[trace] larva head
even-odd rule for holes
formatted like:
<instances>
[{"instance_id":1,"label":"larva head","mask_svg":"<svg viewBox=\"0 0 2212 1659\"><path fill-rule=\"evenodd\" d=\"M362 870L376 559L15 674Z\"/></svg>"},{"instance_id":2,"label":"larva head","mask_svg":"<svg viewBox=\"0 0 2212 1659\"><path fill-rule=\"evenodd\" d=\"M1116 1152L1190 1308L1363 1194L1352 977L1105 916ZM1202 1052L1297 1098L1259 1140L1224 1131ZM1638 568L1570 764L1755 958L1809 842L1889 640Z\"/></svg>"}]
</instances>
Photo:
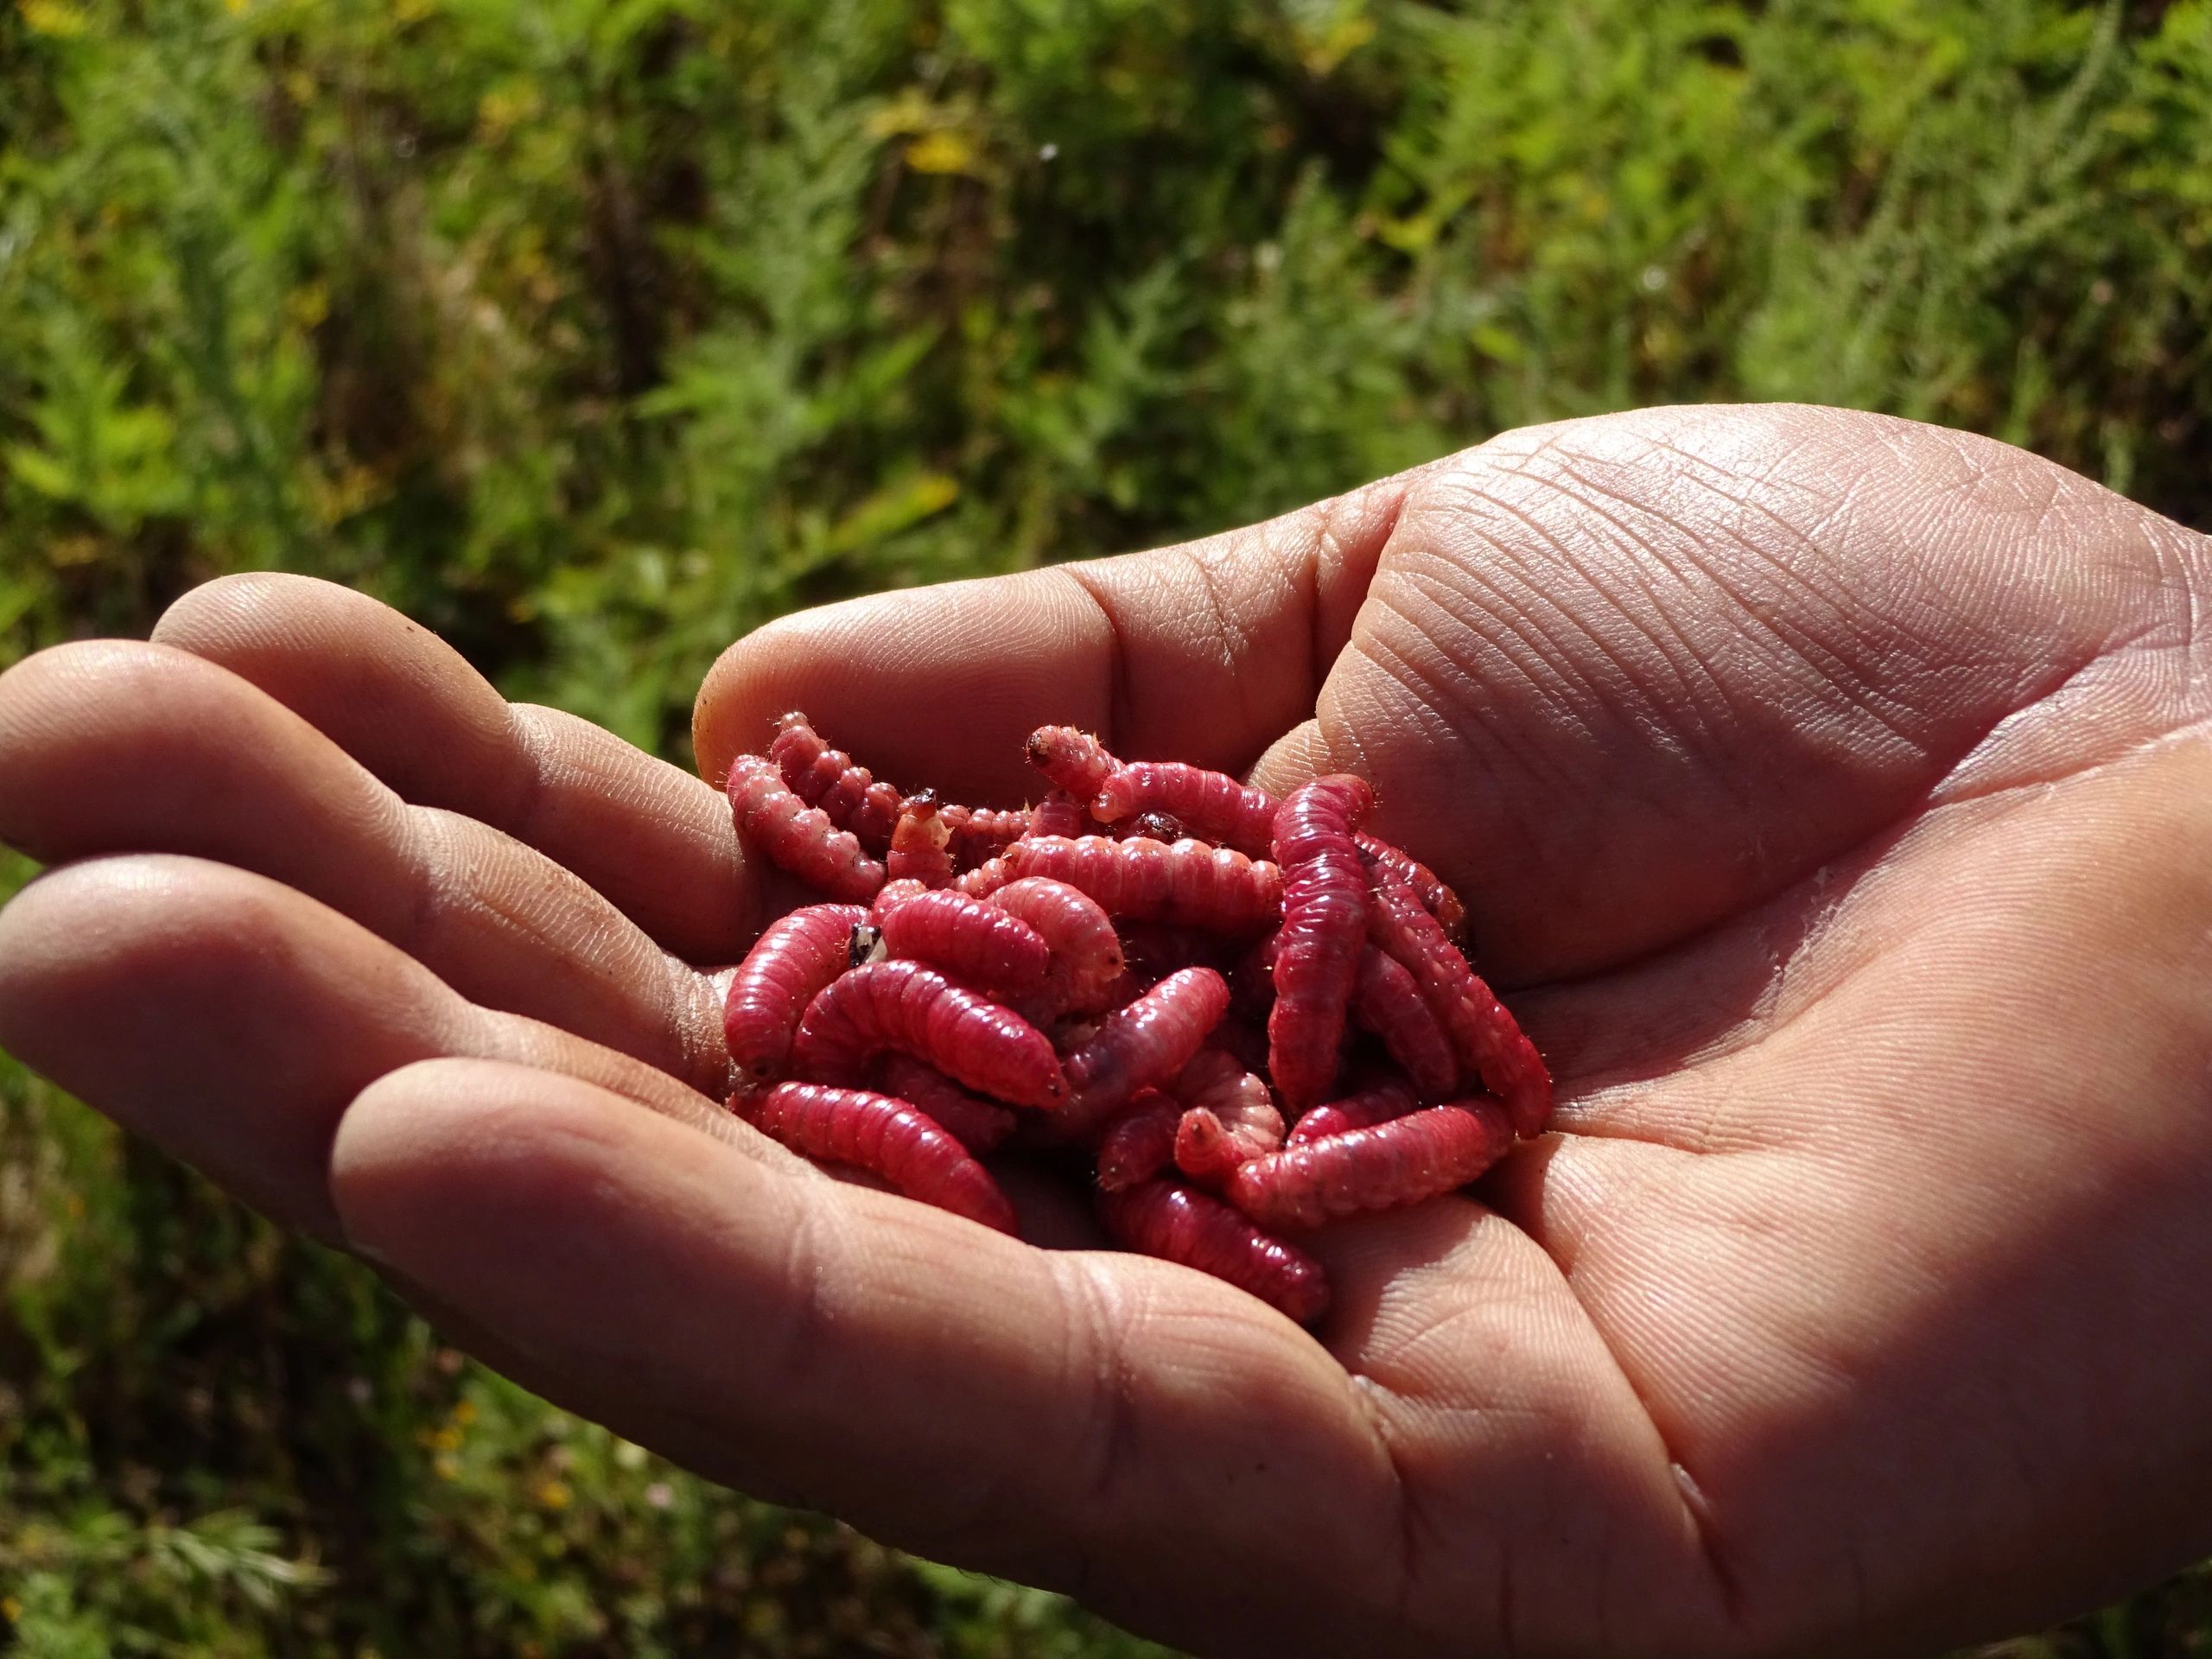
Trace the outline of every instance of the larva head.
<instances>
[{"instance_id":1,"label":"larva head","mask_svg":"<svg viewBox=\"0 0 2212 1659\"><path fill-rule=\"evenodd\" d=\"M1181 822L1170 813L1154 810L1139 814L1129 823L1128 834L1172 843L1185 838Z\"/></svg>"},{"instance_id":2,"label":"larva head","mask_svg":"<svg viewBox=\"0 0 2212 1659\"><path fill-rule=\"evenodd\" d=\"M849 966L857 968L888 958L888 947L884 944L880 927L869 924L861 924L853 927L849 937L848 952Z\"/></svg>"},{"instance_id":3,"label":"larva head","mask_svg":"<svg viewBox=\"0 0 2212 1659\"><path fill-rule=\"evenodd\" d=\"M779 733L809 726L810 722L804 711L793 709L783 713L775 719L775 728Z\"/></svg>"}]
</instances>

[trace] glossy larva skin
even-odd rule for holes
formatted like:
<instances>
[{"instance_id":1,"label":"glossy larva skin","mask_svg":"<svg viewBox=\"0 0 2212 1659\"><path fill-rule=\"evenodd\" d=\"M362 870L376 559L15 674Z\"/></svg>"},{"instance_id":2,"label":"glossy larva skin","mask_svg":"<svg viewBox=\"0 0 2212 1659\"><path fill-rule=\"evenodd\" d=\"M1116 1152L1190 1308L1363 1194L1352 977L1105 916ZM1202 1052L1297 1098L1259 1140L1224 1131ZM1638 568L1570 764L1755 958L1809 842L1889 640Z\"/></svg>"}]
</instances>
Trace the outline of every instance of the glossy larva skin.
<instances>
[{"instance_id":1,"label":"glossy larva skin","mask_svg":"<svg viewBox=\"0 0 2212 1659\"><path fill-rule=\"evenodd\" d=\"M1254 932L1272 923L1283 899L1282 874L1276 865L1188 838L1169 845L1141 837L1117 842L1102 836L1075 838L1041 836L1017 842L976 875L988 878L997 866L1000 882L1033 875L1059 880L1090 894L1111 916L1173 921L1232 935Z\"/></svg>"},{"instance_id":2,"label":"glossy larva skin","mask_svg":"<svg viewBox=\"0 0 2212 1659\"><path fill-rule=\"evenodd\" d=\"M893 1049L878 1057L874 1067L874 1082L880 1092L909 1103L954 1136L971 1154L982 1155L995 1149L1010 1136L1017 1126L1017 1116L1011 1110L966 1090L924 1062Z\"/></svg>"},{"instance_id":3,"label":"glossy larva skin","mask_svg":"<svg viewBox=\"0 0 2212 1659\"><path fill-rule=\"evenodd\" d=\"M1047 1015L1099 1012L1124 971L1123 949L1110 917L1096 901L1077 888L1046 878L1027 878L1008 882L991 893L989 903L1032 928L1047 946L1048 963L1038 1003Z\"/></svg>"},{"instance_id":4,"label":"glossy larva skin","mask_svg":"<svg viewBox=\"0 0 2212 1659\"><path fill-rule=\"evenodd\" d=\"M1512 1147L1514 1126L1501 1105L1485 1096L1424 1109L1369 1127L1313 1139L1237 1167L1224 1189L1230 1203L1265 1227L1307 1230L1346 1216L1404 1207L1453 1191L1483 1173Z\"/></svg>"},{"instance_id":5,"label":"glossy larva skin","mask_svg":"<svg viewBox=\"0 0 2212 1659\"><path fill-rule=\"evenodd\" d=\"M1285 1122L1265 1079L1247 1068L1234 1055L1210 1042L1192 1058L1169 1085L1168 1091L1185 1109L1179 1123L1173 1157L1182 1173L1208 1185L1220 1182L1239 1164L1280 1148L1284 1142Z\"/></svg>"},{"instance_id":6,"label":"glossy larva skin","mask_svg":"<svg viewBox=\"0 0 2212 1659\"><path fill-rule=\"evenodd\" d=\"M1272 975L1276 998L1268 1016L1271 1077L1286 1102L1300 1109L1319 1102L1334 1081L1367 932L1368 878L1351 835L1372 804L1372 791L1363 780L1346 773L1316 779L1291 792L1274 818L1274 849L1284 878L1283 921L1276 943Z\"/></svg>"},{"instance_id":7,"label":"glossy larva skin","mask_svg":"<svg viewBox=\"0 0 2212 1659\"><path fill-rule=\"evenodd\" d=\"M831 982L807 1008L791 1047L791 1065L797 1074L812 1080L850 1087L863 1078L869 1058L886 1049L897 1049L925 1061L966 1088L1013 1104L1053 1109L1065 1102L1069 1086L1047 1039L1018 1014L952 982L934 969L913 961L884 961L854 969Z\"/></svg>"},{"instance_id":8,"label":"glossy larva skin","mask_svg":"<svg viewBox=\"0 0 2212 1659\"><path fill-rule=\"evenodd\" d=\"M1098 828L1077 798L1058 789L1049 791L1030 811L1029 835L1076 837L1094 832Z\"/></svg>"},{"instance_id":9,"label":"glossy larva skin","mask_svg":"<svg viewBox=\"0 0 2212 1659\"><path fill-rule=\"evenodd\" d=\"M1010 1235L1016 1231L1012 1208L993 1179L951 1135L902 1100L866 1090L787 1082L755 1096L741 1096L734 1107L741 1116L772 1138L812 1158L850 1165L880 1175L901 1193Z\"/></svg>"},{"instance_id":10,"label":"glossy larva skin","mask_svg":"<svg viewBox=\"0 0 2212 1659\"><path fill-rule=\"evenodd\" d=\"M742 755L732 762L727 789L740 835L769 861L836 899L864 904L884 884L885 867L868 857L851 832L837 829L822 810L807 806L785 785L775 763L761 756Z\"/></svg>"},{"instance_id":11,"label":"glossy larva skin","mask_svg":"<svg viewBox=\"0 0 2212 1659\"><path fill-rule=\"evenodd\" d=\"M1096 796L1107 779L1122 765L1095 736L1074 728L1048 726L1036 729L1027 741L1027 754L1029 763L1058 790L1065 791L1078 803L1086 803Z\"/></svg>"},{"instance_id":12,"label":"glossy larva skin","mask_svg":"<svg viewBox=\"0 0 2212 1659\"><path fill-rule=\"evenodd\" d=\"M1123 1106L1140 1088L1159 1085L1175 1077L1190 1061L1227 1012L1228 989L1220 974L1196 967L1174 974L1128 1005L1103 1017L1095 1033L1065 1057L1065 1070L1070 1090L1069 1128L1077 1130L1095 1127Z\"/></svg>"},{"instance_id":13,"label":"glossy larva skin","mask_svg":"<svg viewBox=\"0 0 2212 1659\"><path fill-rule=\"evenodd\" d=\"M1454 945L1465 946L1465 907L1455 892L1429 868L1402 849L1364 832L1355 834L1355 842L1372 875L1395 880L1409 888L1438 921Z\"/></svg>"},{"instance_id":14,"label":"glossy larva skin","mask_svg":"<svg viewBox=\"0 0 2212 1659\"><path fill-rule=\"evenodd\" d=\"M878 891L869 906L868 921L879 927L892 911L911 899L931 891L922 881L910 878L891 879Z\"/></svg>"},{"instance_id":15,"label":"glossy larva skin","mask_svg":"<svg viewBox=\"0 0 2212 1659\"><path fill-rule=\"evenodd\" d=\"M1450 1097L1460 1081L1461 1066L1450 1036L1425 998L1410 969L1372 944L1363 944L1353 1003L1354 1017L1362 1027L1379 1038L1422 1096L1433 1101Z\"/></svg>"},{"instance_id":16,"label":"glossy larva skin","mask_svg":"<svg viewBox=\"0 0 2212 1659\"><path fill-rule=\"evenodd\" d=\"M1525 1136L1539 1133L1550 1111L1551 1077L1534 1046L1410 889L1384 879L1375 886L1369 928L1374 943L1408 969L1450 1037L1464 1071L1479 1074L1484 1085L1503 1103L1518 1133Z\"/></svg>"},{"instance_id":17,"label":"glossy larva skin","mask_svg":"<svg viewBox=\"0 0 2212 1659\"><path fill-rule=\"evenodd\" d=\"M1126 763L1108 776L1090 801L1091 816L1110 824L1154 811L1173 817L1188 836L1232 848L1256 859L1271 856L1274 820L1280 804L1266 791L1243 785L1228 774L1179 762L1135 761Z\"/></svg>"},{"instance_id":18,"label":"glossy larva skin","mask_svg":"<svg viewBox=\"0 0 2212 1659\"><path fill-rule=\"evenodd\" d=\"M1004 810L951 804L941 809L949 830L949 845L957 869L965 873L994 858L1007 845L1030 831L1030 814L1027 809Z\"/></svg>"},{"instance_id":19,"label":"glossy larva skin","mask_svg":"<svg viewBox=\"0 0 2212 1659\"><path fill-rule=\"evenodd\" d=\"M1329 1305L1329 1284L1319 1263L1294 1246L1266 1234L1221 1201L1171 1179L1153 1179L1117 1192L1102 1192L1096 1205L1108 1234L1127 1248L1165 1258L1224 1280L1265 1300L1300 1324L1311 1324L1322 1318Z\"/></svg>"},{"instance_id":20,"label":"glossy larva skin","mask_svg":"<svg viewBox=\"0 0 2212 1659\"><path fill-rule=\"evenodd\" d=\"M764 931L732 978L725 1006L725 1035L740 1089L755 1089L776 1079L785 1065L803 1013L822 988L848 969L851 930L867 921L868 912L855 905L821 905L794 911Z\"/></svg>"},{"instance_id":21,"label":"glossy larva skin","mask_svg":"<svg viewBox=\"0 0 2212 1659\"><path fill-rule=\"evenodd\" d=\"M1292 1147L1382 1123L1409 1114L1418 1108L1421 1101L1404 1078L1386 1075L1371 1078L1351 1093L1313 1108L1300 1117L1289 1132L1286 1144Z\"/></svg>"},{"instance_id":22,"label":"glossy larva skin","mask_svg":"<svg viewBox=\"0 0 2212 1659\"><path fill-rule=\"evenodd\" d=\"M1155 1090L1142 1090L1107 1125L1099 1141L1096 1159L1097 1184L1103 1192L1122 1192L1168 1169L1173 1160L1179 1124L1183 1109L1176 1101Z\"/></svg>"},{"instance_id":23,"label":"glossy larva skin","mask_svg":"<svg viewBox=\"0 0 2212 1659\"><path fill-rule=\"evenodd\" d=\"M1026 997L1044 986L1050 953L1045 938L1028 925L995 904L950 891L926 893L895 906L879 924L892 957L926 962L960 982L1007 998Z\"/></svg>"},{"instance_id":24,"label":"glossy larva skin","mask_svg":"<svg viewBox=\"0 0 2212 1659\"><path fill-rule=\"evenodd\" d=\"M906 798L893 831L886 862L889 880L918 881L926 888L936 889L950 886L955 873L950 846L950 829L941 816L934 792L925 790Z\"/></svg>"},{"instance_id":25,"label":"glossy larva skin","mask_svg":"<svg viewBox=\"0 0 2212 1659\"><path fill-rule=\"evenodd\" d=\"M769 752L785 783L806 804L820 808L836 826L852 831L867 852L880 857L887 848L902 806L899 790L875 779L868 768L856 765L846 753L829 747L798 710L783 715Z\"/></svg>"}]
</instances>

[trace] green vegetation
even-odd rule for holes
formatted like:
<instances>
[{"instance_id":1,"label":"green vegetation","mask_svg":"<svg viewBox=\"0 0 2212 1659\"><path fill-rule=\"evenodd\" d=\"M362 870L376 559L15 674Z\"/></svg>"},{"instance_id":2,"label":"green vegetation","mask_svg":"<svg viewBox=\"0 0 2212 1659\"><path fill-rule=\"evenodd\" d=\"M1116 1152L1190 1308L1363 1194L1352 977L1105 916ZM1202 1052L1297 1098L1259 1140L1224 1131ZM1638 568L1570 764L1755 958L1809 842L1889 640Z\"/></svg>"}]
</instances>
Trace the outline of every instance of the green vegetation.
<instances>
[{"instance_id":1,"label":"green vegetation","mask_svg":"<svg viewBox=\"0 0 2212 1659\"><path fill-rule=\"evenodd\" d=\"M512 693L559 702L679 759L691 688L721 644L796 604L1159 541L1269 512L1517 423L1661 400L1789 397L1890 409L2023 442L2196 524L2212 516L2212 1L1516 0L0 0L0 662L74 634L143 632L169 596L223 570L276 565L360 585L448 633ZM0 1646L35 1655L811 1653L1087 1656L1142 1650L1054 1600L938 1570L687 1478L453 1357L352 1264L288 1241L0 1058ZM2122 1656L2212 1652L2212 1580L2200 1573L2011 1652Z\"/></svg>"}]
</instances>

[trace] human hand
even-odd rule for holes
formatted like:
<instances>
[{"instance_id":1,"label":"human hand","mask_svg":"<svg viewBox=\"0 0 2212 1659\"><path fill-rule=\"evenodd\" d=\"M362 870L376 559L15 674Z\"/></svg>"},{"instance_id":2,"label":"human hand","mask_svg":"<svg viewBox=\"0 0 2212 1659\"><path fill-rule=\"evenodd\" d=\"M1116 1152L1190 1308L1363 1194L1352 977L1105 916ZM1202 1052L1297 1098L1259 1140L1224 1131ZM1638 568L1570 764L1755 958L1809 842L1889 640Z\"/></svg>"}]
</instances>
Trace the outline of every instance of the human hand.
<instances>
[{"instance_id":1,"label":"human hand","mask_svg":"<svg viewBox=\"0 0 2212 1659\"><path fill-rule=\"evenodd\" d=\"M928 1554L1070 1589L1125 1623L1209 1651L1680 1652L1930 1646L2063 1613L2207 1548L2212 1155L2207 693L2194 625L2208 543L2003 446L1858 414L1760 408L1662 410L1524 432L1281 520L1185 549L857 601L785 620L734 646L701 696L697 748L711 776L794 703L884 772L981 800L1021 794L1020 738L1047 719L1094 727L1119 751L1256 770L1269 787L1351 769L1378 785L1376 830L1435 864L1467 899L1480 954L1559 1075L1557 1130L1510 1158L1481 1190L1319 1236L1338 1298L1317 1341L1229 1287L1147 1258L1027 1245L796 1165L721 1114L712 963L732 956L774 898L736 853L717 794L563 716L506 707L430 638L358 596L290 578L243 578L188 595L146 645L68 646L0 676L0 836L66 868L0 913L0 1043L282 1219L362 1251L476 1351L531 1385L737 1486L825 1509ZM1032 1237L1084 1243L1072 1207L1020 1192Z\"/></svg>"}]
</instances>

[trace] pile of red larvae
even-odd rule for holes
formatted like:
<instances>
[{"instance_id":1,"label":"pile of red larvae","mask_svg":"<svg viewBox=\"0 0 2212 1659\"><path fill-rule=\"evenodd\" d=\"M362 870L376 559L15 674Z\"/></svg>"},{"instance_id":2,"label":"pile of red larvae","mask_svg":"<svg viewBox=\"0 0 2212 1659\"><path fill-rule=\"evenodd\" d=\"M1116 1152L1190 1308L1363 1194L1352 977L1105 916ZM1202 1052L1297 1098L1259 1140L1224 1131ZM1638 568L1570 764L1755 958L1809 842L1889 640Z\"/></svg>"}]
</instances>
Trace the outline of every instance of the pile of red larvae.
<instances>
[{"instance_id":1,"label":"pile of red larvae","mask_svg":"<svg viewBox=\"0 0 2212 1659\"><path fill-rule=\"evenodd\" d=\"M1467 1184L1547 1119L1552 1085L1541 1058L1462 953L1463 907L1448 887L1405 852L1360 831L1373 794L1357 776L1324 776L1278 799L1224 774L1176 762L1121 762L1084 732L1048 726L1030 737L1027 757L1049 786L1039 804L1016 811L944 804L928 789L906 796L825 743L798 713L784 715L767 755L740 756L727 781L738 831L755 850L828 896L769 926L734 975L725 1015L740 1116L806 1156L869 1170L899 1192L1012 1233L1014 1211L979 1157L1013 1138L1090 1156L1103 1224L1119 1243L1225 1278L1306 1323L1325 1311L1329 1288L1319 1262L1276 1234L1421 1201Z\"/></svg>"}]
</instances>

